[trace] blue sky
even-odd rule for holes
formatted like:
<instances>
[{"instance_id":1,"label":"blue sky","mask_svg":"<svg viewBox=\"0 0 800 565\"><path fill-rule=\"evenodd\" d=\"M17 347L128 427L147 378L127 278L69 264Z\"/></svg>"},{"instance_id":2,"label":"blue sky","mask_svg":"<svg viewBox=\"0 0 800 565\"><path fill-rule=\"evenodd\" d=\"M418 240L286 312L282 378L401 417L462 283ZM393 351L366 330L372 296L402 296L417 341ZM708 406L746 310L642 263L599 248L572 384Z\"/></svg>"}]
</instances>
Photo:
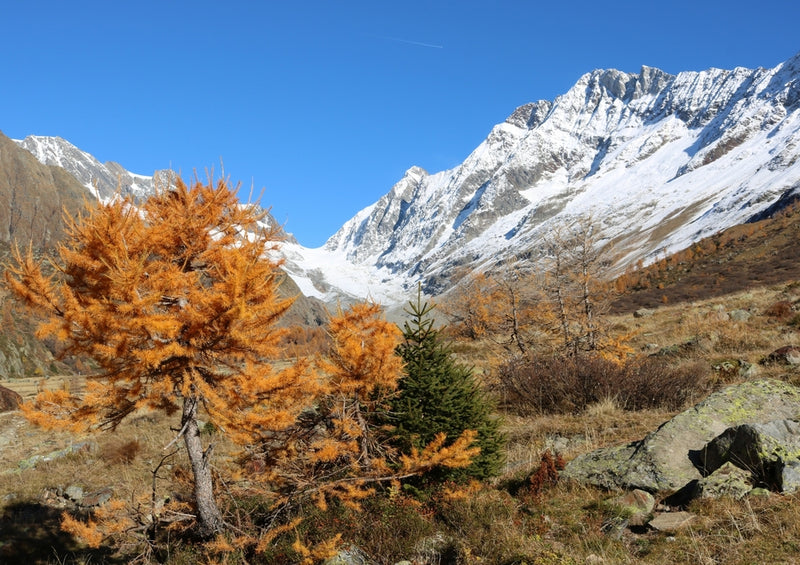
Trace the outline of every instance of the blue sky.
<instances>
[{"instance_id":1,"label":"blue sky","mask_svg":"<svg viewBox=\"0 0 800 565\"><path fill-rule=\"evenodd\" d=\"M717 67L772 67L800 51L800 2L785 0L645 3L641 2L405 1L167 1L140 0L136 2L30 0L7 3L0 12L0 49L4 56L0 77L0 131L16 139L30 134L61 136L102 161L111 160L140 175L171 166L187 176L223 164L228 177L264 193L263 202L303 245L319 246L350 217L385 194L410 166L419 165L433 173L457 165L517 106L539 99L552 99L568 90L581 75L598 67L637 72L645 64L673 73Z\"/></svg>"}]
</instances>

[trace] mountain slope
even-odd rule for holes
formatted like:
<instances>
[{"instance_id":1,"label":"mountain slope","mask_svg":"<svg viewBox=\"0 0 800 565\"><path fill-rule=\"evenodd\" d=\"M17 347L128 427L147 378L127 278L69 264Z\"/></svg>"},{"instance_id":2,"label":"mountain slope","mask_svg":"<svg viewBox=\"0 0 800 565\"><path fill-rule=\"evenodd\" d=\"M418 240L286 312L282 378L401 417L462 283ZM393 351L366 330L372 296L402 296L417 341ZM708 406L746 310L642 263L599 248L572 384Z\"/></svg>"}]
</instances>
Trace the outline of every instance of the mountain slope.
<instances>
[{"instance_id":1,"label":"mountain slope","mask_svg":"<svg viewBox=\"0 0 800 565\"><path fill-rule=\"evenodd\" d=\"M772 69L715 69L671 75L646 66L636 75L613 70L597 70L582 76L568 92L554 100L527 104L514 111L505 122L494 127L485 141L458 167L431 175L415 166L379 201L355 215L319 250L297 252L294 275L312 280L318 292L341 286L341 273L333 276L312 268L315 261L354 266L355 271L369 271L374 285L386 280L382 299L391 301L422 280L430 293L444 292L455 283L459 272L492 267L497 261L517 257L537 257L548 232L589 214L599 223L603 243L613 243L619 268L639 259L651 260L758 214L778 200L800 189L800 54Z\"/></svg>"},{"instance_id":2,"label":"mountain slope","mask_svg":"<svg viewBox=\"0 0 800 565\"><path fill-rule=\"evenodd\" d=\"M17 242L24 250L30 243L39 257L52 254L54 248L64 235L63 214L74 216L96 197L109 198L117 191L117 178L121 180L122 192L141 200L153 191L153 178L130 173L117 164L102 164L93 157L60 138L31 136L22 141L11 140L0 133L0 321L0 377L12 378L72 372L81 366L81 360L66 358L67 365L54 359L57 352L54 341L43 343L34 336L39 320L11 295L2 282L4 266L12 260L13 243ZM298 297L281 323L288 325L318 326L327 318L324 307L314 300L299 296L299 289L286 277L279 289L282 295Z\"/></svg>"},{"instance_id":3,"label":"mountain slope","mask_svg":"<svg viewBox=\"0 0 800 565\"><path fill-rule=\"evenodd\" d=\"M28 152L18 147L12 140L0 133L0 241L7 242L19 241L23 246L30 242L37 247L50 247L62 236L64 211L73 214L84 207L84 197L89 196L83 186L63 169L42 164Z\"/></svg>"},{"instance_id":4,"label":"mountain slope","mask_svg":"<svg viewBox=\"0 0 800 565\"><path fill-rule=\"evenodd\" d=\"M566 93L552 101L538 101L516 108L457 168L432 174L414 166L377 202L354 215L321 249L305 249L290 237L283 245L286 269L302 292L330 303L368 297L386 304L403 304L419 281L431 295L450 290L464 273L491 268L501 261L525 259L533 268L543 252L545 239L555 230L589 215L598 225L601 244L612 244L616 273L640 259L647 263L733 225L755 219L800 195L800 54L771 69L717 69L673 75L645 66L636 74L601 69L586 74ZM88 187L96 185L100 198L112 195L120 178L122 190L140 197L152 190L151 178L132 174L113 163L103 164L60 138L30 137L18 142L45 163L62 165Z\"/></svg>"},{"instance_id":5,"label":"mountain slope","mask_svg":"<svg viewBox=\"0 0 800 565\"><path fill-rule=\"evenodd\" d=\"M55 360L53 343L46 344L35 338L34 331L37 322L8 292L2 282L3 266L12 259L13 244L17 243L24 249L30 244L36 249L52 249L61 238L64 230L63 213L76 214L83 209L87 197L91 198L84 187L62 168L44 165L6 136L0 134L0 321L0 378L9 377L38 376L65 371L67 366Z\"/></svg>"},{"instance_id":6,"label":"mountain slope","mask_svg":"<svg viewBox=\"0 0 800 565\"><path fill-rule=\"evenodd\" d=\"M153 177L131 173L115 162L102 163L93 156L81 150L62 138L56 137L30 135L23 140L14 140L18 145L35 156L38 161L44 164L63 168L65 170L99 198L104 199L112 197L118 190L124 195L131 195L137 200L152 193L154 189ZM168 174L167 170L162 172L162 174Z\"/></svg>"}]
</instances>

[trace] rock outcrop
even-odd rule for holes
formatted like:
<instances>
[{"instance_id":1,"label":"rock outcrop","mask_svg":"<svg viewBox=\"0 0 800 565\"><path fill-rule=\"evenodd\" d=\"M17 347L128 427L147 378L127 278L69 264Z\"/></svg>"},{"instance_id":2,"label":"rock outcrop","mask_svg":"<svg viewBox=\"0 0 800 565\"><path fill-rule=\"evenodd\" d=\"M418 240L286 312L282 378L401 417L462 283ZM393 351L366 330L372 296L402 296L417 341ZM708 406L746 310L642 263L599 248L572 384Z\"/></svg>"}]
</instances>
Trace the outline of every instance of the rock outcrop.
<instances>
[{"instance_id":1,"label":"rock outcrop","mask_svg":"<svg viewBox=\"0 0 800 565\"><path fill-rule=\"evenodd\" d=\"M764 423L750 423L730 428L709 442L696 456L698 466L704 475L713 473L730 463L752 474L754 483L766 486L778 492L794 492L800 488L800 423L795 420L776 420Z\"/></svg>"},{"instance_id":2,"label":"rock outcrop","mask_svg":"<svg viewBox=\"0 0 800 565\"><path fill-rule=\"evenodd\" d=\"M714 469L709 466L712 450L703 451L718 435L727 438L732 433L734 439L746 429L761 437L761 443L755 449L764 455L762 459L751 459L751 468L766 460L773 461L781 452L785 457L780 464L782 471L781 485L795 485L793 475L800 467L796 452L800 451L794 443L778 448L774 442L781 425L788 429L798 424L776 424L775 420L793 420L800 417L800 389L783 382L772 380L759 380L725 388L711 395L704 401L676 416L642 439L626 445L603 448L580 456L567 464L561 476L605 488L640 489L650 492L671 492L694 487L703 476L717 469L726 461L739 465L734 454L719 446L714 453L728 453L714 456L719 463ZM727 431L744 425L751 426L738 431ZM755 477L757 483L764 477ZM718 440L718 446L725 440Z\"/></svg>"}]
</instances>

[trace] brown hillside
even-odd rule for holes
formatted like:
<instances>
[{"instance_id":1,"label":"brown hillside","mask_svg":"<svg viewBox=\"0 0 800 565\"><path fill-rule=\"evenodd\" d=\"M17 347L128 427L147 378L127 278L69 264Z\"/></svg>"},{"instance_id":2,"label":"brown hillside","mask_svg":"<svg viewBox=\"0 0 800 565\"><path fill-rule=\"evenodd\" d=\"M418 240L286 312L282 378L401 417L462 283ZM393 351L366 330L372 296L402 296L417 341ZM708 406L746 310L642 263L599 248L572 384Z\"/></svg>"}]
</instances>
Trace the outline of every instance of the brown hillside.
<instances>
[{"instance_id":1,"label":"brown hillside","mask_svg":"<svg viewBox=\"0 0 800 565\"><path fill-rule=\"evenodd\" d=\"M75 214L84 207L84 198L89 193L82 185L62 168L43 165L29 152L20 148L11 140L0 132L0 241L9 242L16 240L26 245L31 242L37 247L51 247L59 240L63 231L63 212Z\"/></svg>"},{"instance_id":2,"label":"brown hillside","mask_svg":"<svg viewBox=\"0 0 800 565\"><path fill-rule=\"evenodd\" d=\"M616 313L632 312L640 308L653 308L667 304L695 301L800 279L800 206L795 204L775 214L772 218L732 227L693 245L687 249L660 260L647 267L630 270L617 280L617 289L623 292L611 309Z\"/></svg>"}]
</instances>

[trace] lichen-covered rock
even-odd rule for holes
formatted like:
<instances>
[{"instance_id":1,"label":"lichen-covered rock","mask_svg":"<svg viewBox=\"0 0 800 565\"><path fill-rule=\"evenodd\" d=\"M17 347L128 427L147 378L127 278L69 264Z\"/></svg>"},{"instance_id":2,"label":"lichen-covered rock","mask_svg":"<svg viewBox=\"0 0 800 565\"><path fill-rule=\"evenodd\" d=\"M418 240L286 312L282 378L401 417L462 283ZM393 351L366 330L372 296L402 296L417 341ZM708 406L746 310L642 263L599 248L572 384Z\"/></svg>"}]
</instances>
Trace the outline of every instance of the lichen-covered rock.
<instances>
[{"instance_id":1,"label":"lichen-covered rock","mask_svg":"<svg viewBox=\"0 0 800 565\"><path fill-rule=\"evenodd\" d=\"M619 508L623 515L627 516L628 526L643 526L651 519L656 503L654 497L648 492L637 489L624 494L612 500L611 504Z\"/></svg>"},{"instance_id":2,"label":"lichen-covered rock","mask_svg":"<svg viewBox=\"0 0 800 565\"><path fill-rule=\"evenodd\" d=\"M19 461L18 466L20 470L26 470L35 468L39 463L52 461L63 458L67 456L84 452L92 452L97 450L97 444L93 441L82 441L44 455L35 455L25 460Z\"/></svg>"},{"instance_id":3,"label":"lichen-covered rock","mask_svg":"<svg viewBox=\"0 0 800 565\"><path fill-rule=\"evenodd\" d=\"M372 562L364 552L359 548L355 546L349 546L339 550L336 555L324 561L324 565L370 565Z\"/></svg>"},{"instance_id":4,"label":"lichen-covered rock","mask_svg":"<svg viewBox=\"0 0 800 565\"><path fill-rule=\"evenodd\" d=\"M740 309L736 309L729 313L730 319L737 322L746 322L752 317L751 313L745 310Z\"/></svg>"},{"instance_id":5,"label":"lichen-covered rock","mask_svg":"<svg viewBox=\"0 0 800 565\"><path fill-rule=\"evenodd\" d=\"M714 472L730 462L752 473L756 483L767 486L779 492L793 492L800 488L800 422L793 420L783 419L760 423L752 423L731 427L715 438L696 454L698 467L705 474Z\"/></svg>"},{"instance_id":6,"label":"lichen-covered rock","mask_svg":"<svg viewBox=\"0 0 800 565\"><path fill-rule=\"evenodd\" d=\"M710 395L706 400L674 417L641 440L626 445L603 448L580 456L569 462L562 473L562 477L580 481L605 488L640 489L652 492L675 492L691 482L703 478L690 457L691 453L703 449L707 443L731 427L747 423L764 423L777 419L792 419L800 416L800 389L784 382L772 380L758 380L728 387Z\"/></svg>"},{"instance_id":7,"label":"lichen-covered rock","mask_svg":"<svg viewBox=\"0 0 800 565\"><path fill-rule=\"evenodd\" d=\"M733 498L738 500L745 497L753 488L752 480L752 474L748 471L736 466L733 463L727 462L710 474L699 481L697 487L697 495L701 498L719 498L725 496Z\"/></svg>"}]
</instances>

